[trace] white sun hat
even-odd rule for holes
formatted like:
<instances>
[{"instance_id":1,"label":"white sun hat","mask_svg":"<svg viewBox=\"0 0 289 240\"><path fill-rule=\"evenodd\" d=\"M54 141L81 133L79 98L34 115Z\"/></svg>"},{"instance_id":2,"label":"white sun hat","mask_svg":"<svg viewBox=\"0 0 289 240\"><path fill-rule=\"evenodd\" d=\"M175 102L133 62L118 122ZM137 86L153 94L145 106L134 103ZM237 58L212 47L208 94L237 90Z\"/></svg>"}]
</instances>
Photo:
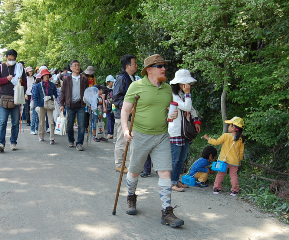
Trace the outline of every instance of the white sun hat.
<instances>
[{"instance_id":1,"label":"white sun hat","mask_svg":"<svg viewBox=\"0 0 289 240\"><path fill-rule=\"evenodd\" d=\"M178 70L175 74L175 78L169 82L171 83L169 84L179 84L177 83L186 84L191 84L197 81L197 80L192 77L191 76L190 71L185 69L182 69Z\"/></svg>"}]
</instances>

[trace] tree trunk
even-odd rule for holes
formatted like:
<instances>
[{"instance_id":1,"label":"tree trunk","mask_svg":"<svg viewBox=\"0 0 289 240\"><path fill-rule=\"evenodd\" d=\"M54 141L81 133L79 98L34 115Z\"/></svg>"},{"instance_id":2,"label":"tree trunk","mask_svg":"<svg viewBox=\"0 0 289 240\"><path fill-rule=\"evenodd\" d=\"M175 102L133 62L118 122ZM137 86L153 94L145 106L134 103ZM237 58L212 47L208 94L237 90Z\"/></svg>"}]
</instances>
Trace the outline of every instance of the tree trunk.
<instances>
[{"instance_id":1,"label":"tree trunk","mask_svg":"<svg viewBox=\"0 0 289 240\"><path fill-rule=\"evenodd\" d=\"M221 109L223 124L223 133L227 133L228 129L228 127L226 123L224 122L227 118L226 102L227 90L226 91L227 87L228 72L227 65L227 59L225 59L224 62L224 67L225 73L224 78L223 91L221 97ZM223 20L224 28L227 29L228 27L228 21L227 14L223 15ZM225 46L228 46L228 37L226 36L224 40L225 44Z\"/></svg>"}]
</instances>

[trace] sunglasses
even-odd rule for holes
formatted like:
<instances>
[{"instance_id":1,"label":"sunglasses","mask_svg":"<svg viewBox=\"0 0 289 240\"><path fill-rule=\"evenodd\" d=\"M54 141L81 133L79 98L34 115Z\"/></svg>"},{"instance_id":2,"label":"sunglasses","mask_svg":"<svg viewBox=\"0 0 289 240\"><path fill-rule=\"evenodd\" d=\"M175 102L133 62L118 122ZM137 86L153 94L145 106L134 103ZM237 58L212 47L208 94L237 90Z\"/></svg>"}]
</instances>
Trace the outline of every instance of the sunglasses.
<instances>
[{"instance_id":1,"label":"sunglasses","mask_svg":"<svg viewBox=\"0 0 289 240\"><path fill-rule=\"evenodd\" d=\"M149 67L154 67L158 68L162 69L160 68L166 67L165 64L161 64L163 65L157 65L151 66Z\"/></svg>"}]
</instances>

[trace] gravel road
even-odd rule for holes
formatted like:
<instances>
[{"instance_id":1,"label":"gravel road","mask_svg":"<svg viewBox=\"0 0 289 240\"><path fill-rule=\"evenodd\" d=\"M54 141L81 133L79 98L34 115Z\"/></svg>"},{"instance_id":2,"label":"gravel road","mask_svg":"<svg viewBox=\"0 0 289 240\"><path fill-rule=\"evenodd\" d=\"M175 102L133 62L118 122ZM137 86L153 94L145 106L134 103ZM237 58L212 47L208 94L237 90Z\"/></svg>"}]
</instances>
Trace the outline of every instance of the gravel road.
<instances>
[{"instance_id":1,"label":"gravel road","mask_svg":"<svg viewBox=\"0 0 289 240\"><path fill-rule=\"evenodd\" d=\"M169 239L262 239L266 240L279 239L289 239L289 226L279 222L271 215L267 213L261 213L253 206L226 193L213 196L211 187L203 189L191 187L182 193L172 192L172 206L179 205L175 210L175 215L185 220L185 225L181 228L175 229L160 224L161 210L161 205L158 194L157 176L154 172L150 178L140 178L137 192L138 198L137 205L138 215L130 216L125 213L126 205L126 189L124 176L115 217L112 213L119 176L115 171L113 153L114 145L111 140L99 143L89 142L89 146L84 145L85 151L81 152L68 148L67 136L56 136L56 146L49 145L47 133L44 142L38 142L38 136L30 135L29 128L25 126L25 132L19 135L17 150L12 152L8 143L5 148L5 152L0 154L0 211L0 240L65 239L65 240L82 239L158 239L162 240ZM10 128L7 132L7 141L9 143Z\"/></svg>"}]
</instances>

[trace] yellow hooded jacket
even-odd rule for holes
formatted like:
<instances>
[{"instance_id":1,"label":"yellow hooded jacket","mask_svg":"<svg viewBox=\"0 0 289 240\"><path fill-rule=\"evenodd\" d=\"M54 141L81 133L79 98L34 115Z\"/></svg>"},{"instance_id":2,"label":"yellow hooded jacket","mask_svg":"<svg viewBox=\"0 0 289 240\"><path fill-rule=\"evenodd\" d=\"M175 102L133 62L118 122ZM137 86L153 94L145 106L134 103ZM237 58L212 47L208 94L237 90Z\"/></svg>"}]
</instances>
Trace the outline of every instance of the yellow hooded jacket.
<instances>
[{"instance_id":1,"label":"yellow hooded jacket","mask_svg":"<svg viewBox=\"0 0 289 240\"><path fill-rule=\"evenodd\" d=\"M238 166L240 165L240 161L243 159L244 151L244 143L242 142L242 138L240 138L236 141L234 145L233 145L234 141L234 137L231 133L226 133L217 139L209 138L208 143L214 145L218 145L222 144L219 160L224 161L231 165ZM232 144L233 146L231 149Z\"/></svg>"}]
</instances>

